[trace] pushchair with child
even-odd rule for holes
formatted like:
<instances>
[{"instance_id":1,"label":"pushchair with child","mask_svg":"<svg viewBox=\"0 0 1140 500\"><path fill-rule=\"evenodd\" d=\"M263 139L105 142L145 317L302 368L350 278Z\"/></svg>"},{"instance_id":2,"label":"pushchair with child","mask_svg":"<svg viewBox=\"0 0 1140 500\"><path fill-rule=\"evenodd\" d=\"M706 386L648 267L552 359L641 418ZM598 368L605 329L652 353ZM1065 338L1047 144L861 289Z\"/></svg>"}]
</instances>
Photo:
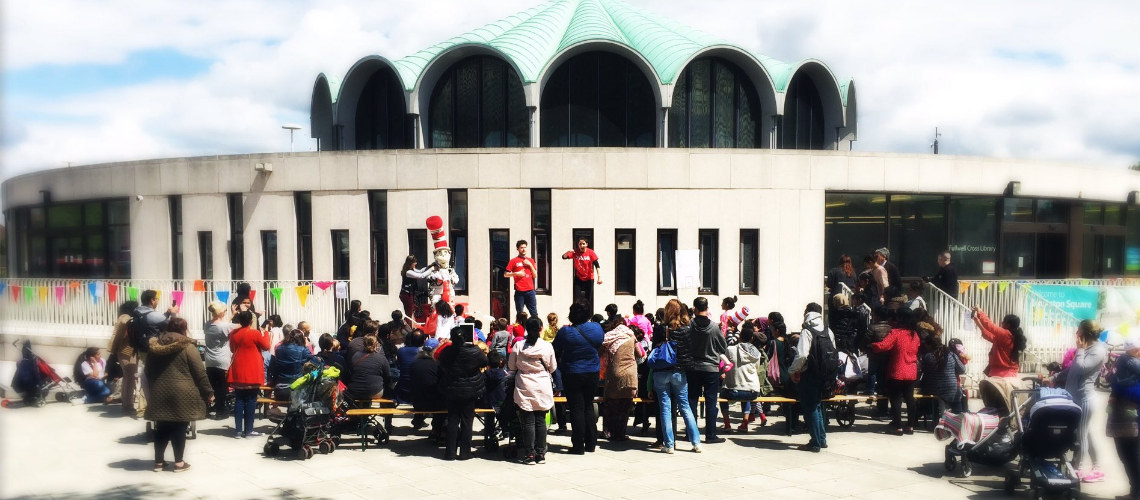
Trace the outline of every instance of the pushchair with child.
<instances>
[{"instance_id":1,"label":"pushchair with child","mask_svg":"<svg viewBox=\"0 0 1140 500\"><path fill-rule=\"evenodd\" d=\"M1063 499L1070 500L1076 497L1080 489L1080 480L1067 457L1069 452L1076 450L1079 445L1079 426L1083 411L1066 390L1042 387L1033 390L1013 391L1011 398L1015 412L1025 414L1022 421L1018 470L1008 472L1005 482L1005 493L1012 494L1023 478L1028 478L1032 500L1041 500L1046 493L1060 492ZM1021 412L1027 406L1029 411Z\"/></svg>"},{"instance_id":2,"label":"pushchair with child","mask_svg":"<svg viewBox=\"0 0 1140 500\"><path fill-rule=\"evenodd\" d=\"M291 385L291 403L285 415L269 435L263 450L268 457L279 454L281 444L288 445L295 453L297 458L303 460L313 457L315 449L324 455L335 451L336 445L332 437L333 417L333 410L338 403L340 396L337 379L341 372L335 367L311 368Z\"/></svg>"},{"instance_id":3,"label":"pushchair with child","mask_svg":"<svg viewBox=\"0 0 1140 500\"><path fill-rule=\"evenodd\" d=\"M1012 405L1014 411L1007 411L1005 403L999 406L992 403L978 412L963 412L958 414L948 411L944 412L935 430L935 436L941 441L950 439L945 448L945 468L949 471L954 471L960 465L961 477L969 477L972 473L972 464L976 463L993 467L1001 466L1013 460L1018 454L1018 442L1020 437L1016 430L1019 418L1016 405ZM979 390L984 393L991 393L997 389L984 387L991 382L983 379L979 384Z\"/></svg>"},{"instance_id":4,"label":"pushchair with child","mask_svg":"<svg viewBox=\"0 0 1140 500\"><path fill-rule=\"evenodd\" d=\"M60 402L67 402L71 400L82 400L86 393L69 378L60 376L47 362L34 353L30 340L25 340L22 345L22 359L18 361L11 385L13 390L21 397L25 405L41 407L46 404L50 391L58 389L55 399ZM17 340L13 345L17 345Z\"/></svg>"}]
</instances>

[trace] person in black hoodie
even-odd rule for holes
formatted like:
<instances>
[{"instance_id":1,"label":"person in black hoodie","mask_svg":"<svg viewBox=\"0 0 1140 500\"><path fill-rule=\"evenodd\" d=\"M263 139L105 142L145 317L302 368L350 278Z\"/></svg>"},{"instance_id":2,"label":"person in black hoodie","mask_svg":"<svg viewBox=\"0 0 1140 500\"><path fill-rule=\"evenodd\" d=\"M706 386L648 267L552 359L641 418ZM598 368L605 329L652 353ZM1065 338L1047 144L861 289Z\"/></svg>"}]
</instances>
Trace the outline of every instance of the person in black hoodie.
<instances>
[{"instance_id":1,"label":"person in black hoodie","mask_svg":"<svg viewBox=\"0 0 1140 500\"><path fill-rule=\"evenodd\" d=\"M433 354L438 345L438 340L431 338L426 340L422 349L410 366L410 376L413 407L416 411L436 411L445 409L445 405L439 382L440 375L438 364L434 358ZM442 437L447 416L440 414L433 414L431 422L432 429L429 435L429 439L437 440ZM412 425L417 429L422 428L422 421L418 422L414 420Z\"/></svg>"},{"instance_id":2,"label":"person in black hoodie","mask_svg":"<svg viewBox=\"0 0 1140 500\"><path fill-rule=\"evenodd\" d=\"M483 398L486 388L483 372L488 366L488 356L475 344L464 338L463 329L455 326L451 331L452 346L444 350L440 357L440 368L444 382L443 392L448 411L448 419L447 444L444 456L445 460L466 460L471 458L472 429L476 404Z\"/></svg>"},{"instance_id":3,"label":"person in black hoodie","mask_svg":"<svg viewBox=\"0 0 1140 500\"><path fill-rule=\"evenodd\" d=\"M709 316L707 298L699 297L694 300L695 315L688 326L679 330L671 336L677 343L678 365L685 370L688 382L688 395L691 409L698 408L699 398L703 396L705 400L705 443L723 443L725 439L717 435L718 399L721 385L720 370L720 357L727 352L727 342L725 336L721 334L719 327Z\"/></svg>"}]
</instances>

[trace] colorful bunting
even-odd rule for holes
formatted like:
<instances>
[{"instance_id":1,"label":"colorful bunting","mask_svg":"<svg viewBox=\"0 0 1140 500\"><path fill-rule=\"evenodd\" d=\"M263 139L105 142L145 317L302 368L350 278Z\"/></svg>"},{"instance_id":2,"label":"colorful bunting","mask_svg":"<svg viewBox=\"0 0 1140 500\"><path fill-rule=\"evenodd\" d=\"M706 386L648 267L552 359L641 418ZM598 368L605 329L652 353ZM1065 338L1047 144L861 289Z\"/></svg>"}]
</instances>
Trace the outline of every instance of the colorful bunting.
<instances>
[{"instance_id":1,"label":"colorful bunting","mask_svg":"<svg viewBox=\"0 0 1140 500\"><path fill-rule=\"evenodd\" d=\"M96 282L88 283L88 291L94 303L98 303L98 287Z\"/></svg>"},{"instance_id":2,"label":"colorful bunting","mask_svg":"<svg viewBox=\"0 0 1140 500\"><path fill-rule=\"evenodd\" d=\"M68 285L72 290L77 289L80 287L80 283L77 281L71 281Z\"/></svg>"},{"instance_id":3,"label":"colorful bunting","mask_svg":"<svg viewBox=\"0 0 1140 500\"><path fill-rule=\"evenodd\" d=\"M41 303L46 303L49 295L48 287L38 287L37 292Z\"/></svg>"},{"instance_id":4,"label":"colorful bunting","mask_svg":"<svg viewBox=\"0 0 1140 500\"><path fill-rule=\"evenodd\" d=\"M219 301L224 304L228 304L231 291L225 290L219 290L215 292L215 294Z\"/></svg>"},{"instance_id":5,"label":"colorful bunting","mask_svg":"<svg viewBox=\"0 0 1140 500\"><path fill-rule=\"evenodd\" d=\"M334 284L334 282L328 281L322 281L320 282L314 282L313 285L314 285L318 288L323 291L328 289L328 288Z\"/></svg>"},{"instance_id":6,"label":"colorful bunting","mask_svg":"<svg viewBox=\"0 0 1140 500\"><path fill-rule=\"evenodd\" d=\"M66 288L62 286L55 286L54 291L55 297L59 305L63 305Z\"/></svg>"},{"instance_id":7,"label":"colorful bunting","mask_svg":"<svg viewBox=\"0 0 1140 500\"><path fill-rule=\"evenodd\" d=\"M1079 283L1083 286L1087 286L1091 284L1091 281L1087 279L1082 279Z\"/></svg>"},{"instance_id":8,"label":"colorful bunting","mask_svg":"<svg viewBox=\"0 0 1140 500\"><path fill-rule=\"evenodd\" d=\"M24 297L26 304L32 304L34 300L34 295L36 294L36 290L33 286L32 288L25 290Z\"/></svg>"},{"instance_id":9,"label":"colorful bunting","mask_svg":"<svg viewBox=\"0 0 1140 500\"><path fill-rule=\"evenodd\" d=\"M107 286L108 300L112 302L116 302L119 286L114 284L109 283Z\"/></svg>"},{"instance_id":10,"label":"colorful bunting","mask_svg":"<svg viewBox=\"0 0 1140 500\"><path fill-rule=\"evenodd\" d=\"M193 284L192 291L197 292L205 292L206 290L205 285L203 280L194 280Z\"/></svg>"},{"instance_id":11,"label":"colorful bunting","mask_svg":"<svg viewBox=\"0 0 1140 500\"><path fill-rule=\"evenodd\" d=\"M161 305L162 291L160 290L155 290L156 296L156 300L158 300Z\"/></svg>"},{"instance_id":12,"label":"colorful bunting","mask_svg":"<svg viewBox=\"0 0 1140 500\"><path fill-rule=\"evenodd\" d=\"M0 295L3 295L7 287L7 284L5 283L0 283Z\"/></svg>"},{"instance_id":13,"label":"colorful bunting","mask_svg":"<svg viewBox=\"0 0 1140 500\"><path fill-rule=\"evenodd\" d=\"M137 301L139 298L140 289L136 287L127 287L127 294L128 300L133 301Z\"/></svg>"},{"instance_id":14,"label":"colorful bunting","mask_svg":"<svg viewBox=\"0 0 1140 500\"><path fill-rule=\"evenodd\" d=\"M270 293L273 298L275 302L279 304L281 299L281 295L284 289L279 287L277 288L270 288Z\"/></svg>"},{"instance_id":15,"label":"colorful bunting","mask_svg":"<svg viewBox=\"0 0 1140 500\"><path fill-rule=\"evenodd\" d=\"M982 282L977 284L977 288L980 290L986 290L990 286L990 282Z\"/></svg>"},{"instance_id":16,"label":"colorful bunting","mask_svg":"<svg viewBox=\"0 0 1140 500\"><path fill-rule=\"evenodd\" d=\"M1010 284L1007 282L1002 282L1000 283L999 284L999 290L998 288L999 293L1004 293Z\"/></svg>"},{"instance_id":17,"label":"colorful bunting","mask_svg":"<svg viewBox=\"0 0 1140 500\"><path fill-rule=\"evenodd\" d=\"M14 301L18 301L20 295L21 287L17 285L12 285L10 288L12 295Z\"/></svg>"},{"instance_id":18,"label":"colorful bunting","mask_svg":"<svg viewBox=\"0 0 1140 500\"><path fill-rule=\"evenodd\" d=\"M302 307L306 307L307 300L309 293L309 286L302 285L295 287L296 292L299 300Z\"/></svg>"},{"instance_id":19,"label":"colorful bunting","mask_svg":"<svg viewBox=\"0 0 1140 500\"><path fill-rule=\"evenodd\" d=\"M348 299L348 282L340 281L336 283L335 293L336 293L335 297L338 299Z\"/></svg>"},{"instance_id":20,"label":"colorful bunting","mask_svg":"<svg viewBox=\"0 0 1140 500\"><path fill-rule=\"evenodd\" d=\"M171 292L171 297L173 301L175 306L180 306L184 296L184 292L181 290L175 290Z\"/></svg>"},{"instance_id":21,"label":"colorful bunting","mask_svg":"<svg viewBox=\"0 0 1140 500\"><path fill-rule=\"evenodd\" d=\"M960 295L963 294L970 289L971 283L972 282L964 281L960 281Z\"/></svg>"},{"instance_id":22,"label":"colorful bunting","mask_svg":"<svg viewBox=\"0 0 1140 500\"><path fill-rule=\"evenodd\" d=\"M257 290L251 289L249 292L249 296L251 303L254 301L257 293Z\"/></svg>"}]
</instances>

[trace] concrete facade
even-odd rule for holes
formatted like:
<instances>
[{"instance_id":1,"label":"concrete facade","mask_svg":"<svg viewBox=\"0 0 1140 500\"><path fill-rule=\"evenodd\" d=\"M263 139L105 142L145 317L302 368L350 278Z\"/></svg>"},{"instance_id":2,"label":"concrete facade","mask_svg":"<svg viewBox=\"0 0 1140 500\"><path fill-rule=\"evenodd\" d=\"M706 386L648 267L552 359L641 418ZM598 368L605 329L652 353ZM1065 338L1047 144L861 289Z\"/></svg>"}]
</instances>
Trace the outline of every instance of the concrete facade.
<instances>
[{"instance_id":1,"label":"concrete facade","mask_svg":"<svg viewBox=\"0 0 1140 500\"><path fill-rule=\"evenodd\" d=\"M509 229L511 241L531 238L530 189L552 189L552 294L538 296L539 311L565 313L571 297L571 263L557 257L571 248L573 228L593 228L604 283L594 291L596 308L615 301L625 312L639 298L652 311L671 298L656 293L656 229L678 229L678 249L696 249L698 229L720 229L718 296L739 294L739 229L759 230L759 293L742 296L742 303L758 311L778 310L791 319L800 316L804 303L820 300L824 250L825 193L848 191L1001 195L1011 181L1021 182L1021 195L1123 203L1140 187L1140 174L1128 171L1009 159L822 151L689 149L523 149L396 150L247 155L138 161L52 170L16 177L3 183L5 209L41 203L41 191L50 191L53 202L126 197L131 204L132 274L133 279L169 279L172 271L168 196L182 195L185 280L201 278L196 232L213 231L214 279L229 279L227 193L244 193L245 280L262 280L261 231L277 230L279 281L297 279L295 191L312 191L314 280L332 279L331 230L350 230L352 295L374 312L398 308L399 270L407 251L407 229L422 229L428 215L447 215L447 189L468 189L469 294L457 297L477 311L488 311L490 290L490 229ZM368 190L388 190L388 295L371 295ZM614 296L614 229L636 228L636 295ZM272 173L254 171L258 163L272 163ZM696 290L681 290L681 299L692 300Z\"/></svg>"}]
</instances>

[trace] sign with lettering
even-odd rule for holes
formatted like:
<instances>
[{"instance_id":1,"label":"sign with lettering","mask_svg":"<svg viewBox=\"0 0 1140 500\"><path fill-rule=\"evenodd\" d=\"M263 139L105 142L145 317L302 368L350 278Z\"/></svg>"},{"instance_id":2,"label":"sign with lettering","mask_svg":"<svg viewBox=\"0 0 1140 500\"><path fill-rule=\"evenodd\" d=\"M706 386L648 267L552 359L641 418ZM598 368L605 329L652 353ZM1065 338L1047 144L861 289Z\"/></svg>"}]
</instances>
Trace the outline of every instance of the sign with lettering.
<instances>
[{"instance_id":1,"label":"sign with lettering","mask_svg":"<svg viewBox=\"0 0 1140 500\"><path fill-rule=\"evenodd\" d=\"M1030 288L1032 292L1037 294L1057 307L1071 314L1080 320L1097 318L1099 298L1099 289L1094 287L1063 285L1034 285Z\"/></svg>"}]
</instances>

